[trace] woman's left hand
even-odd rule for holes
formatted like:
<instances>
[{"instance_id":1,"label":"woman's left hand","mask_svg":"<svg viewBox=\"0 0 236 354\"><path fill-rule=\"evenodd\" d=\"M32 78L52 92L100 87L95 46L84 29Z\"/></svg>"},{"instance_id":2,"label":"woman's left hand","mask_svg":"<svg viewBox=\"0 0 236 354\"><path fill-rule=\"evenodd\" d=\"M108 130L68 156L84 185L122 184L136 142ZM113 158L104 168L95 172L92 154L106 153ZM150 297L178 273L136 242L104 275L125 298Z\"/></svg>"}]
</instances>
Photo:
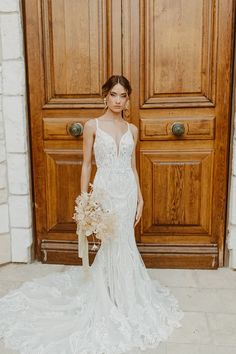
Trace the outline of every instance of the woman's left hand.
<instances>
[{"instance_id":1,"label":"woman's left hand","mask_svg":"<svg viewBox=\"0 0 236 354\"><path fill-rule=\"evenodd\" d=\"M143 204L144 204L143 200L140 200L137 205L135 220L134 228L137 224L138 224L141 218L143 209Z\"/></svg>"}]
</instances>

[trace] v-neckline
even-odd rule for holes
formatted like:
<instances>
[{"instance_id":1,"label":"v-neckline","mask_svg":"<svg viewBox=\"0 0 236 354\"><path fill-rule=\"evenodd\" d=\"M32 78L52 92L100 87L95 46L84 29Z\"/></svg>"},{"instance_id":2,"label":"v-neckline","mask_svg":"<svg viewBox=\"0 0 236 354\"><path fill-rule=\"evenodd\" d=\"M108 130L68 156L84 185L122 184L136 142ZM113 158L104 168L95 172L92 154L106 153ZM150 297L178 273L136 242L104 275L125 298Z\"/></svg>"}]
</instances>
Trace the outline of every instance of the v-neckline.
<instances>
[{"instance_id":1,"label":"v-neckline","mask_svg":"<svg viewBox=\"0 0 236 354\"><path fill-rule=\"evenodd\" d=\"M119 158L120 154L120 145L123 138L129 131L129 123L127 122L126 121L127 125L127 129L122 135L118 144L118 146L113 136L99 127L98 124L98 119L97 121L97 129L98 129L110 137L114 143L116 147L116 158Z\"/></svg>"}]
</instances>

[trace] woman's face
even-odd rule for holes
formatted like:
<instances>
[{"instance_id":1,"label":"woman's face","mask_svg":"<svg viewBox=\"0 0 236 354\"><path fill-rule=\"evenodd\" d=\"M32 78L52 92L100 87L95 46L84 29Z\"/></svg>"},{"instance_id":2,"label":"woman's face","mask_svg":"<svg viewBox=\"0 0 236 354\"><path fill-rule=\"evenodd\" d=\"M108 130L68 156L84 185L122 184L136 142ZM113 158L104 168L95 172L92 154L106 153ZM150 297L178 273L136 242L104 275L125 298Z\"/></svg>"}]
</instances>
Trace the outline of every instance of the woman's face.
<instances>
[{"instance_id":1,"label":"woman's face","mask_svg":"<svg viewBox=\"0 0 236 354\"><path fill-rule=\"evenodd\" d=\"M128 100L129 99L128 94L126 90L122 85L118 83L111 89L106 97L107 104L108 108L114 112L121 112L125 107L126 103Z\"/></svg>"}]
</instances>

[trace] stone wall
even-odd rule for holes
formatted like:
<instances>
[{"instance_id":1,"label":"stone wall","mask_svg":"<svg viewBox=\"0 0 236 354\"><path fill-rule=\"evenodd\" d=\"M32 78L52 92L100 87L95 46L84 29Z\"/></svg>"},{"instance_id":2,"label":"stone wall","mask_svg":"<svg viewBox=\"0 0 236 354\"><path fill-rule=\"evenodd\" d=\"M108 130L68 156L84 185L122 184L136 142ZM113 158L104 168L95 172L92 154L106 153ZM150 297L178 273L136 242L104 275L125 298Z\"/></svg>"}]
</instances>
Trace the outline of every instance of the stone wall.
<instances>
[{"instance_id":1,"label":"stone wall","mask_svg":"<svg viewBox=\"0 0 236 354\"><path fill-rule=\"evenodd\" d=\"M25 68L22 31L22 22L20 4L19 0L1 0L0 3L0 263L13 262L29 262L31 258L32 232L32 213L31 190L29 163L30 158L29 149L26 102Z\"/></svg>"},{"instance_id":2,"label":"stone wall","mask_svg":"<svg viewBox=\"0 0 236 354\"><path fill-rule=\"evenodd\" d=\"M234 136L232 144L233 144L233 155L232 166L231 177L229 203L229 213L228 230L228 234L227 243L229 251L230 251L229 264L230 267L236 269L236 128L235 130L236 122L236 113L235 113L234 124L233 123L234 131ZM235 112L236 112L236 96L235 98Z\"/></svg>"}]
</instances>

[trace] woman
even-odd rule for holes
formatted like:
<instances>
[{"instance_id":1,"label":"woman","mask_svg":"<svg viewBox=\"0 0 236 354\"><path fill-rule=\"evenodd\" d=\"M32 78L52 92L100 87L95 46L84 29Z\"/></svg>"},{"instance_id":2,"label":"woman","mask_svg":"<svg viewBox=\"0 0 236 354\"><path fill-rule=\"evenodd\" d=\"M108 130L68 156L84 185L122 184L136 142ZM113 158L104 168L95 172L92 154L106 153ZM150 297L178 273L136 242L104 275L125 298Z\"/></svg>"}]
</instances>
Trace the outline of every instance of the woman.
<instances>
[{"instance_id":1,"label":"woman","mask_svg":"<svg viewBox=\"0 0 236 354\"><path fill-rule=\"evenodd\" d=\"M156 280L151 280L137 248L134 235L134 228L141 219L143 203L135 161L135 148L138 136L137 128L123 119L122 113L128 103L131 90L129 82L125 77L116 75L111 77L102 87L105 98L106 111L100 118L88 120L84 127L83 160L81 179L81 193L87 192L91 174L91 161L94 148L97 170L93 183L95 190L99 188L104 191L104 206L109 207L114 213L118 222L113 236L103 240L94 261L89 269L90 277L85 278L81 267L71 267L63 273L52 273L47 276L25 283L18 289L12 291L0 300L0 335L5 339L5 345L25 354L94 354L137 353L138 349L153 348L168 337L175 327L179 327L183 312L179 309L177 301L167 288L162 287Z\"/></svg>"}]
</instances>

